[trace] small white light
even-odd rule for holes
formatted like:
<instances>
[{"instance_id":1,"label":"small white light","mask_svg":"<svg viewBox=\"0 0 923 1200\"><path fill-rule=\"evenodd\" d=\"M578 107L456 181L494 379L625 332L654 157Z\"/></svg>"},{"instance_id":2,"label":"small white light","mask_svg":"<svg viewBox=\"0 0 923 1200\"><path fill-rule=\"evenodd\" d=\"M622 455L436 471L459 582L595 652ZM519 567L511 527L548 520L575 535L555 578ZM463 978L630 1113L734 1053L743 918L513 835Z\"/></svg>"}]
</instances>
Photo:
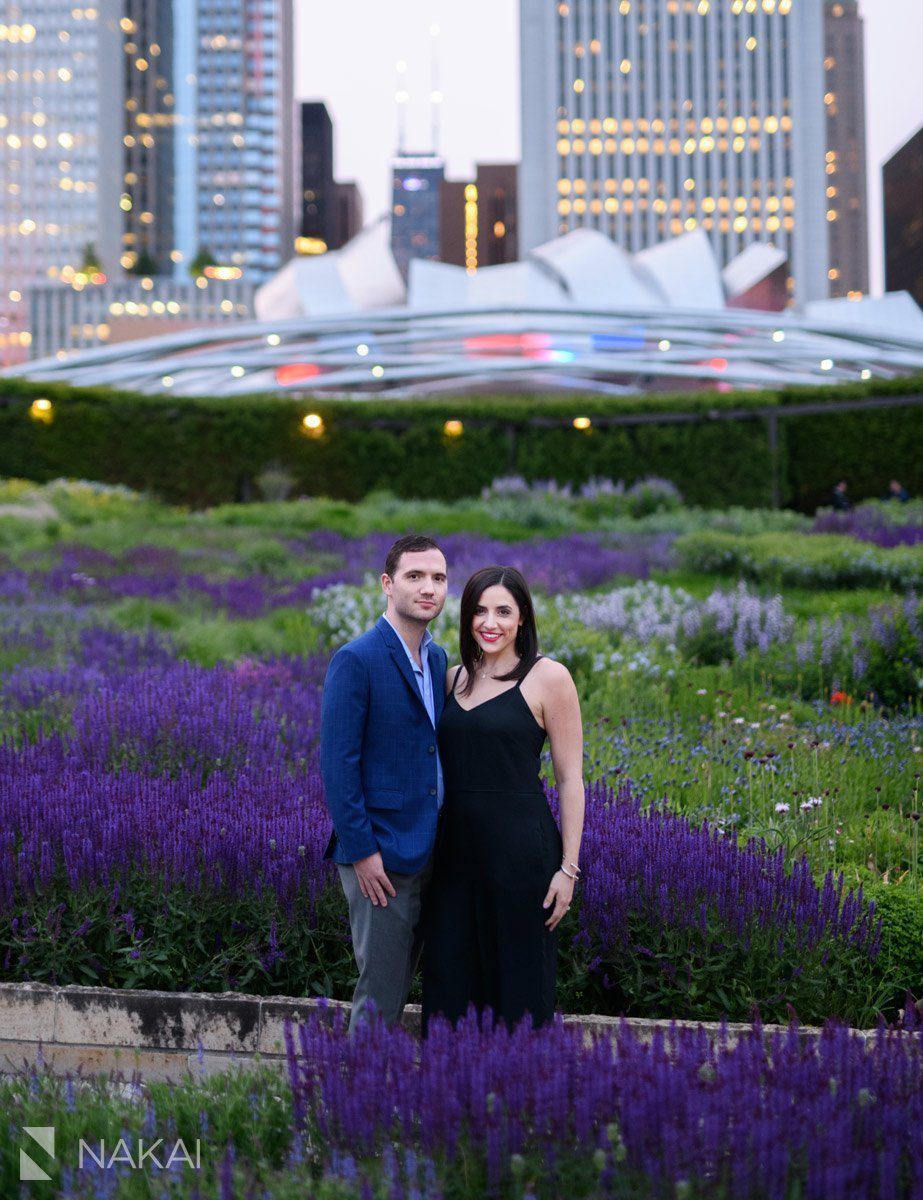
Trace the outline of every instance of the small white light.
<instances>
[{"instance_id":1,"label":"small white light","mask_svg":"<svg viewBox=\"0 0 923 1200\"><path fill-rule=\"evenodd\" d=\"M384 374L384 370L383 366L379 365L375 365L372 369L372 375L377 378L381 378Z\"/></svg>"},{"instance_id":2,"label":"small white light","mask_svg":"<svg viewBox=\"0 0 923 1200\"><path fill-rule=\"evenodd\" d=\"M832 359L827 358L821 361L820 365L822 370L828 371L833 369L834 364Z\"/></svg>"},{"instance_id":3,"label":"small white light","mask_svg":"<svg viewBox=\"0 0 923 1200\"><path fill-rule=\"evenodd\" d=\"M861 380L870 380L872 377L872 371L867 368L861 371Z\"/></svg>"},{"instance_id":4,"label":"small white light","mask_svg":"<svg viewBox=\"0 0 923 1200\"><path fill-rule=\"evenodd\" d=\"M369 353L369 347L365 344L359 344L356 349L356 353L360 356L367 356Z\"/></svg>"},{"instance_id":5,"label":"small white light","mask_svg":"<svg viewBox=\"0 0 923 1200\"><path fill-rule=\"evenodd\" d=\"M245 373L245 368L239 365L236 365L231 368L231 375L236 378L242 377Z\"/></svg>"},{"instance_id":6,"label":"small white light","mask_svg":"<svg viewBox=\"0 0 923 1200\"><path fill-rule=\"evenodd\" d=\"M267 336L267 343L271 346L277 346L280 344L281 340L280 336L277 334L271 334Z\"/></svg>"},{"instance_id":7,"label":"small white light","mask_svg":"<svg viewBox=\"0 0 923 1200\"><path fill-rule=\"evenodd\" d=\"M166 375L162 379L162 385L165 387L171 387L174 381L172 376Z\"/></svg>"},{"instance_id":8,"label":"small white light","mask_svg":"<svg viewBox=\"0 0 923 1200\"><path fill-rule=\"evenodd\" d=\"M782 343L785 339L785 335L784 331L776 330L772 335L772 340L777 343Z\"/></svg>"},{"instance_id":9,"label":"small white light","mask_svg":"<svg viewBox=\"0 0 923 1200\"><path fill-rule=\"evenodd\" d=\"M658 348L662 351L668 351L671 347L671 342L667 339L662 339L658 344Z\"/></svg>"}]
</instances>

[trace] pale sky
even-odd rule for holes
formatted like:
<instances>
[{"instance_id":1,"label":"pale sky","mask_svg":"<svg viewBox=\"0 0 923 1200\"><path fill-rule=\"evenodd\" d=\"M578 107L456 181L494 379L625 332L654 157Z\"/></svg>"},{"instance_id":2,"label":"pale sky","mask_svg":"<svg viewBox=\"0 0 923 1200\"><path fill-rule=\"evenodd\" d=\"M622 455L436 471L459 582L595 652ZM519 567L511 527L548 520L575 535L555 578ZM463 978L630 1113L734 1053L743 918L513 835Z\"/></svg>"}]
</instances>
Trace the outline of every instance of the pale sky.
<instances>
[{"instance_id":1,"label":"pale sky","mask_svg":"<svg viewBox=\"0 0 923 1200\"><path fill-rule=\"evenodd\" d=\"M438 26L438 89L443 93L438 150L446 157L449 177L470 178L475 161L518 161L520 150L518 38L519 0L339 0L335 6L314 0L295 0L297 13L296 95L301 99L325 100L335 125L336 174L341 181L356 179L364 195L366 220L386 210L391 195L387 161L397 146L398 122L395 94L400 85L407 91L405 149L419 151L433 149L431 109L431 26ZM880 166L923 122L923 0L862 0L866 40L866 82L872 291L883 289ZM402 60L408 65L400 83L395 64Z\"/></svg>"}]
</instances>

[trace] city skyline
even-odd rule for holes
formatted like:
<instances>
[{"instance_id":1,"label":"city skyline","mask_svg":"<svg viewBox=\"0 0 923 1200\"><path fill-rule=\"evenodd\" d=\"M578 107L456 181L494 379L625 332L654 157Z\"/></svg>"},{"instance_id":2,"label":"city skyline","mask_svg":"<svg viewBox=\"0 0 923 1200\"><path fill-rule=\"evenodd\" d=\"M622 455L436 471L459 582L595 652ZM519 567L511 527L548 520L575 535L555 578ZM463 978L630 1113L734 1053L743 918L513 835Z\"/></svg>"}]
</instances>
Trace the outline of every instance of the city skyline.
<instances>
[{"instance_id":1,"label":"city skyline","mask_svg":"<svg viewBox=\"0 0 923 1200\"><path fill-rule=\"evenodd\" d=\"M117 281L124 272L189 281L189 273L217 266L253 285L278 270L293 255L296 205L292 0L207 0L174 7L169 0L106 0L86 9L61 0L28 9L6 2L0 27L0 244L0 365L21 358L31 348L31 287L55 282L80 288ZM93 337L105 341L113 332L108 321L92 322Z\"/></svg>"},{"instance_id":2,"label":"city skyline","mask_svg":"<svg viewBox=\"0 0 923 1200\"><path fill-rule=\"evenodd\" d=\"M520 157L519 71L519 0L473 0L462 10L441 0L404 0L400 27L381 10L360 6L359 0L343 0L335 16L297 0L296 94L303 99L325 99L334 121L339 169L344 177L356 178L363 190L369 219L387 210L389 199L389 159L396 148L399 124L394 96L400 86L408 95L403 116L406 148L415 151L432 149L431 61L431 24L439 26L437 87L444 97L439 109L439 147L450 178L469 175L475 161L515 161ZM864 0L859 6L865 20L868 129L869 232L872 294L882 291L881 165L923 122L923 95L916 76L915 40L907 30L923 26L923 17L915 0ZM348 37L352 68L348 75L328 48ZM400 77L394 66L400 59L408 64Z\"/></svg>"}]
</instances>

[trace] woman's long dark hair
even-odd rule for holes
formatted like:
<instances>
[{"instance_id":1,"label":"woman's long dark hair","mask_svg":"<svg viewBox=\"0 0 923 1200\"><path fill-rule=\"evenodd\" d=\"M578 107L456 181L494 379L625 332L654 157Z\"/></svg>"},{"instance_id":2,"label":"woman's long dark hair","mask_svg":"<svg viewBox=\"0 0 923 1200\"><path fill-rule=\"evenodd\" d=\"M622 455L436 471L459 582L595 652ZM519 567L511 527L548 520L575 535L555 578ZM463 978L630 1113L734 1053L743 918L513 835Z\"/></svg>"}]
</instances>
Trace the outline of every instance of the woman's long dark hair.
<instances>
[{"instance_id":1,"label":"woman's long dark hair","mask_svg":"<svg viewBox=\"0 0 923 1200\"><path fill-rule=\"evenodd\" d=\"M461 694L467 695L472 689L481 652L472 632L473 619L483 592L493 586L502 586L508 590L518 606L522 623L516 638L516 650L519 655L519 663L510 673L495 678L505 681L520 681L526 676L539 656L538 639L533 602L526 581L519 571L512 567L488 566L474 573L466 583L461 599L459 643L461 660L468 680Z\"/></svg>"}]
</instances>

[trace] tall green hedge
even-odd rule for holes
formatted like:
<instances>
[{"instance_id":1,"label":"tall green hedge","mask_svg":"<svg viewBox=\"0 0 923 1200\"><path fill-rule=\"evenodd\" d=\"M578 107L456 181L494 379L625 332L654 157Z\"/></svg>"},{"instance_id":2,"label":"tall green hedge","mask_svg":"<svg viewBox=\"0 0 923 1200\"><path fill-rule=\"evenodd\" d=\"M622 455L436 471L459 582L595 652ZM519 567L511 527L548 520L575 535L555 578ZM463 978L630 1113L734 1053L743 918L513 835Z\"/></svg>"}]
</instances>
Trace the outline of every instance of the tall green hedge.
<instances>
[{"instance_id":1,"label":"tall green hedge","mask_svg":"<svg viewBox=\"0 0 923 1200\"><path fill-rule=\"evenodd\" d=\"M855 497L881 494L893 475L913 491L923 491L923 404L864 413L836 412L837 399L923 393L923 377L852 388L620 397L574 396L483 396L432 400L364 400L298 399L276 395L216 399L137 394L0 380L0 473L43 481L62 476L118 482L196 507L254 496L254 479L271 464L280 464L293 475L295 492L354 500L380 487L404 496L454 498L475 494L497 476L512 473L579 484L594 476L631 481L652 474L673 480L689 502L706 506L770 504L775 471L781 500L806 509L827 501L833 482L845 474ZM765 412L800 403L830 401L830 415L781 418L774 464ZM607 418L663 413L663 424L606 425ZM30 405L38 396L52 400L52 421L47 424L30 416ZM321 437L305 436L301 422L307 412L319 413L325 425ZM443 425L452 418L465 423L461 437L446 436ZM593 423L586 431L573 428L575 416L588 416ZM679 424L674 414L687 414L694 419Z\"/></svg>"},{"instance_id":2,"label":"tall green hedge","mask_svg":"<svg viewBox=\"0 0 923 1200\"><path fill-rule=\"evenodd\" d=\"M793 507L808 512L823 504L829 504L832 485L845 476L853 500L884 497L891 478L897 478L915 495L923 493L923 403L910 407L881 408L873 411L789 417L784 420L788 453L789 501ZM791 389L780 394L780 406L827 402L833 407L839 401L876 397L896 397L923 394L923 376L876 382L865 385L846 385L827 393L805 388Z\"/></svg>"}]
</instances>

